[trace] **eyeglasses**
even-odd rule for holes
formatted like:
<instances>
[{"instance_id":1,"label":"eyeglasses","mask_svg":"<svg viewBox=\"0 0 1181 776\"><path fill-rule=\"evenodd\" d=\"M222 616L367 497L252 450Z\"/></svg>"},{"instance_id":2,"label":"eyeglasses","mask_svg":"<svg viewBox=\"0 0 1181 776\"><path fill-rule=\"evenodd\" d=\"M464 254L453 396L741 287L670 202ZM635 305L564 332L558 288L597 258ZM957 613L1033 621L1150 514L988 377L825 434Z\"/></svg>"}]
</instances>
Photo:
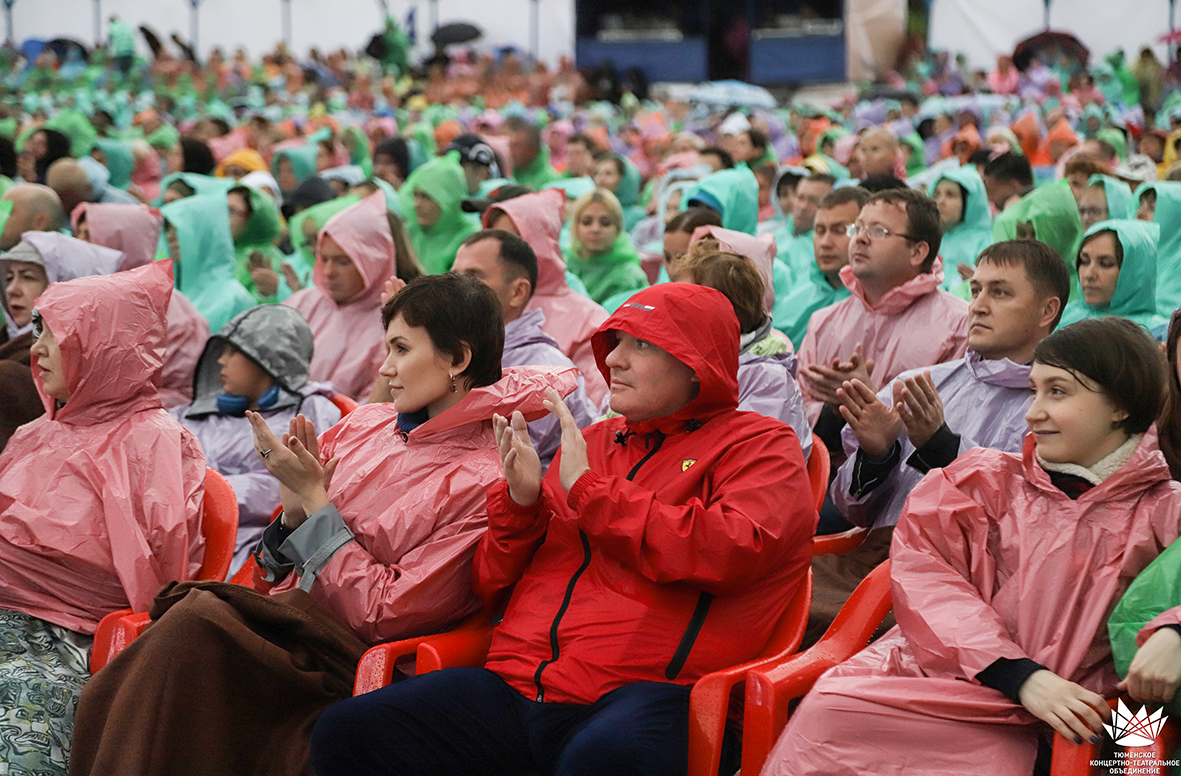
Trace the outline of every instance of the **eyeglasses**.
<instances>
[{"instance_id":1,"label":"eyeglasses","mask_svg":"<svg viewBox=\"0 0 1181 776\"><path fill-rule=\"evenodd\" d=\"M859 223L852 223L846 229L846 235L850 238L856 238L864 232L870 240L876 241L881 240L889 236L897 236L910 241L915 241L918 239L906 234L892 231L880 226L869 226Z\"/></svg>"},{"instance_id":2,"label":"eyeglasses","mask_svg":"<svg viewBox=\"0 0 1181 776\"><path fill-rule=\"evenodd\" d=\"M34 309L31 318L33 339L40 339L44 332L44 324L43 319L38 310Z\"/></svg>"},{"instance_id":3,"label":"eyeglasses","mask_svg":"<svg viewBox=\"0 0 1181 776\"><path fill-rule=\"evenodd\" d=\"M1108 211L1106 208L1094 207L1080 207L1079 210L1080 218L1093 218L1099 220L1106 220L1108 215Z\"/></svg>"}]
</instances>

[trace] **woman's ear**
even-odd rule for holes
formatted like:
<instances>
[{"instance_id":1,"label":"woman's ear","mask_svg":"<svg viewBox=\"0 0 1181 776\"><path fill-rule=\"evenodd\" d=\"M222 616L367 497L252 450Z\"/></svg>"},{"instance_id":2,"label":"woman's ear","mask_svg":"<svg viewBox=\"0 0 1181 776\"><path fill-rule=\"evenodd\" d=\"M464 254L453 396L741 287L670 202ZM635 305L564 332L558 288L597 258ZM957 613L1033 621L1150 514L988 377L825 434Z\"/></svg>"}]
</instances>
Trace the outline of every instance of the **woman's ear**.
<instances>
[{"instance_id":1,"label":"woman's ear","mask_svg":"<svg viewBox=\"0 0 1181 776\"><path fill-rule=\"evenodd\" d=\"M460 375L466 371L472 360L472 349L468 343L461 342L462 352L459 356L453 358L452 365L452 371L454 375Z\"/></svg>"}]
</instances>

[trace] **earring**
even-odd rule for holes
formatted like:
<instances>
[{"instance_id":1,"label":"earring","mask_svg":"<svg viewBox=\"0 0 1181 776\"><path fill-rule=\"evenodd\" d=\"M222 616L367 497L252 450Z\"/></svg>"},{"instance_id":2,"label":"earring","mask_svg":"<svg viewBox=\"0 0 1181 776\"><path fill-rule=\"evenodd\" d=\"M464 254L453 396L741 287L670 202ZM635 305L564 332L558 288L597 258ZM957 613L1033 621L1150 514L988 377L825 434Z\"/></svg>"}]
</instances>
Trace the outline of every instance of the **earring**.
<instances>
[{"instance_id":1,"label":"earring","mask_svg":"<svg viewBox=\"0 0 1181 776\"><path fill-rule=\"evenodd\" d=\"M449 373L450 381L450 392L453 393L457 392L457 385L455 377L453 374Z\"/></svg>"}]
</instances>

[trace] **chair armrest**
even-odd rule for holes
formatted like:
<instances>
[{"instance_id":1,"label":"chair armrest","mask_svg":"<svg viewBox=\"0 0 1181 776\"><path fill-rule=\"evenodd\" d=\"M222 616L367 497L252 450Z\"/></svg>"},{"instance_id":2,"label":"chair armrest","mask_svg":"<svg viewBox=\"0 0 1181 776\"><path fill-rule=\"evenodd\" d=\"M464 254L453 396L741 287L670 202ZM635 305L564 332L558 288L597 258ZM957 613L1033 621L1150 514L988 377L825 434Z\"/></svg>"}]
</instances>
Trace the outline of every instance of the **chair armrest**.
<instances>
[{"instance_id":1,"label":"chair armrest","mask_svg":"<svg viewBox=\"0 0 1181 776\"><path fill-rule=\"evenodd\" d=\"M429 637L418 637L376 645L364 653L357 665L354 687L354 696L373 691L389 685L392 681L396 663L400 659L415 655L419 644Z\"/></svg>"},{"instance_id":2,"label":"chair armrest","mask_svg":"<svg viewBox=\"0 0 1181 776\"><path fill-rule=\"evenodd\" d=\"M417 652L416 675L449 667L481 666L485 663L492 638L493 627L486 624L478 628L462 629L430 637L418 645Z\"/></svg>"},{"instance_id":3,"label":"chair armrest","mask_svg":"<svg viewBox=\"0 0 1181 776\"><path fill-rule=\"evenodd\" d=\"M91 674L95 673L113 659L132 641L139 636L151 620L147 613L134 613L129 609L122 609L103 617L96 631L91 657Z\"/></svg>"},{"instance_id":4,"label":"chair armrest","mask_svg":"<svg viewBox=\"0 0 1181 776\"><path fill-rule=\"evenodd\" d=\"M833 554L844 554L852 551L860 546L869 532L869 528L857 527L842 533L813 537L813 556Z\"/></svg>"},{"instance_id":5,"label":"chair armrest","mask_svg":"<svg viewBox=\"0 0 1181 776\"><path fill-rule=\"evenodd\" d=\"M407 639L377 645L366 651L358 663L354 685L354 695L374 691L391 683L397 661L410 657L416 657L416 674L444 667L482 664L491 640L492 626L488 624L489 615L483 611L478 611L461 622L454 631ZM474 647L469 645L470 633L483 634L486 630L486 641L476 662L459 662L469 655ZM441 646L424 652L420 649L421 645L439 641ZM444 662L451 659L457 662Z\"/></svg>"}]
</instances>

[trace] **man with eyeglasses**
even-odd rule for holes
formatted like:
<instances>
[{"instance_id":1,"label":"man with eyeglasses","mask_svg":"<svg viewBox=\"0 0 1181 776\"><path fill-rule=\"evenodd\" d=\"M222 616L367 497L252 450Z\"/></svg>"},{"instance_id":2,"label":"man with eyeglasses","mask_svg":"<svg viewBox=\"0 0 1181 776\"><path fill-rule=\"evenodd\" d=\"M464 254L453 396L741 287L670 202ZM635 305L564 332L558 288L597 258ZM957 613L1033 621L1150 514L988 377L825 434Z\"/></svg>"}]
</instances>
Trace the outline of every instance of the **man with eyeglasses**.
<instances>
[{"instance_id":1,"label":"man with eyeglasses","mask_svg":"<svg viewBox=\"0 0 1181 776\"><path fill-rule=\"evenodd\" d=\"M855 222L849 226L849 265L841 270L841 278L852 296L813 315L799 353L799 381L813 430L825 443L837 466L844 458L839 435L845 422L836 408L841 403L836 393L844 381L857 379L876 392L904 370L933 365L961 357L966 352L968 303L937 288L943 277L938 255L942 234L939 212L932 199L911 189L890 189L871 196Z\"/></svg>"}]
</instances>

